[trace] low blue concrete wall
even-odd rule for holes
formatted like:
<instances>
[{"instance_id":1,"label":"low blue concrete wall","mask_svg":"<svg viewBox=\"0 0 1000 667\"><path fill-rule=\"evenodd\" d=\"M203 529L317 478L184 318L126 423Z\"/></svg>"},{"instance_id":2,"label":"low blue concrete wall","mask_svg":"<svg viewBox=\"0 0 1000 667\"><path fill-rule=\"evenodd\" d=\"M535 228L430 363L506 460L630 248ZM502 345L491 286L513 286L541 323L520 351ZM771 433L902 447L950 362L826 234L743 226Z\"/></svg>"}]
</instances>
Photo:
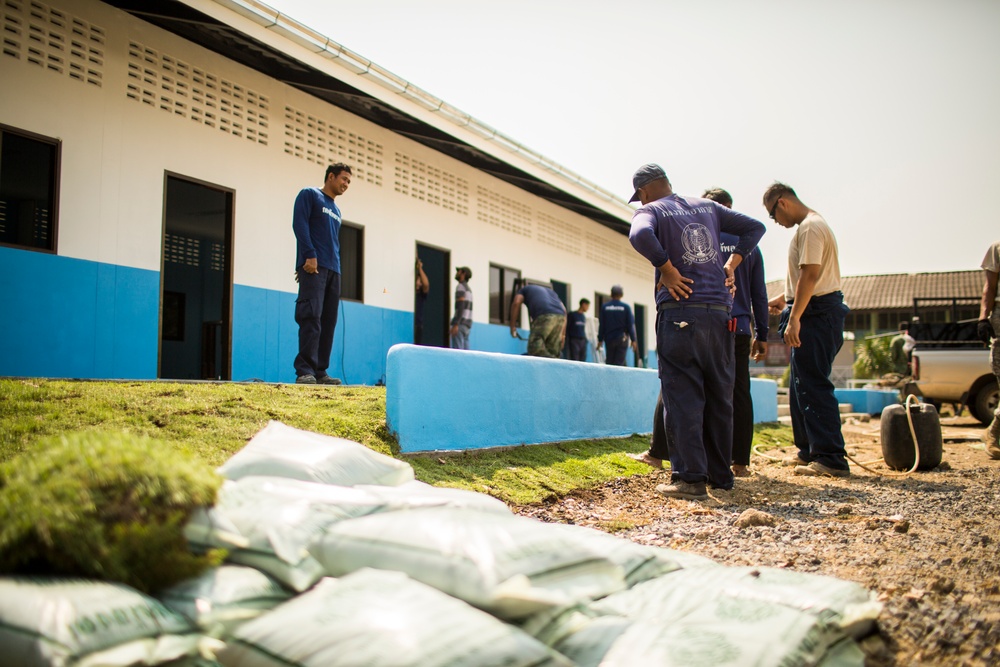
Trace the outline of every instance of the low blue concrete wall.
<instances>
[{"instance_id":1,"label":"low blue concrete wall","mask_svg":"<svg viewBox=\"0 0 1000 667\"><path fill-rule=\"evenodd\" d=\"M778 422L777 382L772 380L751 378L751 396L753 403L754 423Z\"/></svg>"},{"instance_id":2,"label":"low blue concrete wall","mask_svg":"<svg viewBox=\"0 0 1000 667\"><path fill-rule=\"evenodd\" d=\"M402 452L469 449L620 436L650 432L652 415L659 388L659 379L655 371L496 353L451 350L402 344L393 346L388 353L386 410L389 428L398 436Z\"/></svg>"},{"instance_id":3,"label":"low blue concrete wall","mask_svg":"<svg viewBox=\"0 0 1000 667\"><path fill-rule=\"evenodd\" d=\"M0 247L0 376L148 379L156 378L159 306L157 298L160 278L157 272L93 262L44 253Z\"/></svg>"},{"instance_id":4,"label":"low blue concrete wall","mask_svg":"<svg viewBox=\"0 0 1000 667\"><path fill-rule=\"evenodd\" d=\"M857 389L835 388L835 395L839 403L848 403L852 405L852 412L880 415L883 409L888 406L899 403L899 391L891 389Z\"/></svg>"}]
</instances>

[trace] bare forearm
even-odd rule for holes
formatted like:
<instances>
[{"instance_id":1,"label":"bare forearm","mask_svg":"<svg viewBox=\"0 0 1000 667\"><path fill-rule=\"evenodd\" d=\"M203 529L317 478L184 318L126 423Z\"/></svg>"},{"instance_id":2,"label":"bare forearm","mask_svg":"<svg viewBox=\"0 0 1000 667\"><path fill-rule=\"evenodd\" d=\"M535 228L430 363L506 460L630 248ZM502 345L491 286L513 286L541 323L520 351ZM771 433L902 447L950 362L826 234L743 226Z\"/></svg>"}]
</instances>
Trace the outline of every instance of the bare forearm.
<instances>
[{"instance_id":1,"label":"bare forearm","mask_svg":"<svg viewBox=\"0 0 1000 667\"><path fill-rule=\"evenodd\" d=\"M983 289L980 314L980 319L988 319L994 309L997 295L998 281L1000 274L988 271L984 271L986 278Z\"/></svg>"},{"instance_id":2,"label":"bare forearm","mask_svg":"<svg viewBox=\"0 0 1000 667\"><path fill-rule=\"evenodd\" d=\"M815 291L815 286L818 281L819 275L818 266L812 265L808 265L803 268L798 282L790 316L798 320L804 312Z\"/></svg>"}]
</instances>

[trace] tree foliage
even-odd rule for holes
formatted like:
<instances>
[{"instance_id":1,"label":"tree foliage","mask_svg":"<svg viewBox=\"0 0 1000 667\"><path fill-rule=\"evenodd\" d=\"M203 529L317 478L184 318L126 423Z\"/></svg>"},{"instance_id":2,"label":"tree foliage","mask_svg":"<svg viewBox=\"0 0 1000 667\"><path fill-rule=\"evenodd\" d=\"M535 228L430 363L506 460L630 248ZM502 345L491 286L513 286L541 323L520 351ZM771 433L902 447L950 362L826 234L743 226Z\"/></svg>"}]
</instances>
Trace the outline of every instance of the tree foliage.
<instances>
[{"instance_id":1,"label":"tree foliage","mask_svg":"<svg viewBox=\"0 0 1000 667\"><path fill-rule=\"evenodd\" d=\"M885 374L893 371L889 336L878 338L866 338L855 343L855 360L853 366L853 373L855 378L861 379L878 378Z\"/></svg>"}]
</instances>

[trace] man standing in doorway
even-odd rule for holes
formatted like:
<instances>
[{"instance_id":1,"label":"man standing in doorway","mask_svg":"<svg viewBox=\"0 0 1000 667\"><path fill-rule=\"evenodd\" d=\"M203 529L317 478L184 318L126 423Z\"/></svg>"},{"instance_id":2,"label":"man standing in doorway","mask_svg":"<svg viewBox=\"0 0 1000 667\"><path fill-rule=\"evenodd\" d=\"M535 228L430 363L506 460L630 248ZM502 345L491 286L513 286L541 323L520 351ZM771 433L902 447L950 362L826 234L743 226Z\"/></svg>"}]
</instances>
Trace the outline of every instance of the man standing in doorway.
<instances>
[{"instance_id":1,"label":"man standing in doorway","mask_svg":"<svg viewBox=\"0 0 1000 667\"><path fill-rule=\"evenodd\" d=\"M451 348L469 350L469 336L472 324L473 295L468 283L472 276L471 268L466 267L457 267L455 278L457 284L455 294L455 314L451 321L450 335L451 339Z\"/></svg>"},{"instance_id":2,"label":"man standing in doorway","mask_svg":"<svg viewBox=\"0 0 1000 667\"><path fill-rule=\"evenodd\" d=\"M998 288L998 276L1000 276L1000 241L990 246L981 265L985 276L981 303L980 318L977 327L977 332L981 340L991 347L991 366L994 374L1000 383L1000 341L997 337L1000 332L1000 308L996 307ZM984 433L983 438L987 453L993 459L1000 459L1000 405L998 405L990 424Z\"/></svg>"},{"instance_id":3,"label":"man standing in doorway","mask_svg":"<svg viewBox=\"0 0 1000 667\"><path fill-rule=\"evenodd\" d=\"M643 204L633 215L629 242L654 266L657 309L657 352L665 414L665 425L672 471L670 485L658 485L657 492L667 497L698 500L707 498L707 485L726 490L733 488L732 455L732 398L734 379L734 336L730 313L735 270L753 250L765 231L764 224L709 200L676 195L661 166L647 163L633 175L633 199ZM728 260L722 261L720 232L738 235L738 241Z\"/></svg>"},{"instance_id":4,"label":"man standing in doorway","mask_svg":"<svg viewBox=\"0 0 1000 667\"><path fill-rule=\"evenodd\" d=\"M840 477L850 476L838 404L830 377L833 361L842 346L845 317L848 311L841 290L838 244L831 228L819 214L805 205L788 185L776 182L765 191L762 201L771 219L787 229L797 228L789 246L787 274L784 293L769 301L771 313L782 313L778 331L791 348L790 363L789 400L794 442L799 451L795 474Z\"/></svg>"},{"instance_id":5,"label":"man standing in doorway","mask_svg":"<svg viewBox=\"0 0 1000 667\"><path fill-rule=\"evenodd\" d=\"M338 314L341 291L340 241L339 234L342 222L341 212L334 199L345 193L351 182L351 168L342 162L327 167L323 188L303 188L295 199L292 224L297 246L296 275L299 288L294 317L299 327L299 350L294 362L297 383L339 385L342 381L326 373L329 366Z\"/></svg>"},{"instance_id":6,"label":"man standing in doorway","mask_svg":"<svg viewBox=\"0 0 1000 667\"><path fill-rule=\"evenodd\" d=\"M584 298L579 301L578 310L568 314L567 327L568 359L578 361L586 361L587 351L587 331L586 314L589 308L590 302L588 299Z\"/></svg>"},{"instance_id":7,"label":"man standing in doorway","mask_svg":"<svg viewBox=\"0 0 1000 667\"><path fill-rule=\"evenodd\" d=\"M527 355L549 358L558 358L562 349L566 330L566 308L553 289L539 285L526 284L517 289L511 305L510 316L510 329L512 338L517 336L516 324L522 303L527 306L530 320L530 331L527 349Z\"/></svg>"},{"instance_id":8,"label":"man standing in doorway","mask_svg":"<svg viewBox=\"0 0 1000 667\"><path fill-rule=\"evenodd\" d=\"M637 339L633 314L631 308L621 300L623 289L620 285L614 285L611 289L611 300L602 305L599 323L598 343L604 342L606 350L606 363L610 365L625 366L627 350L630 343L638 357Z\"/></svg>"}]
</instances>

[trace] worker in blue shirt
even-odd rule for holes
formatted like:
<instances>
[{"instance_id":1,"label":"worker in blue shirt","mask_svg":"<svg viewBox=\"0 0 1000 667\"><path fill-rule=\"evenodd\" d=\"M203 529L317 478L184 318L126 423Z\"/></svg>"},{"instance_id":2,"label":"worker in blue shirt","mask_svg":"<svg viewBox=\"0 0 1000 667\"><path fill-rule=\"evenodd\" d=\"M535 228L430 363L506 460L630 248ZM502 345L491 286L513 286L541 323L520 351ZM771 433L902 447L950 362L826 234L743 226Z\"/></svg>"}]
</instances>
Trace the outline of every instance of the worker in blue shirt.
<instances>
[{"instance_id":1,"label":"worker in blue shirt","mask_svg":"<svg viewBox=\"0 0 1000 667\"><path fill-rule=\"evenodd\" d=\"M633 175L633 201L641 201L641 207L634 212L629 239L634 248L654 265L657 309L657 350L671 461L671 483L655 488L664 497L700 500L707 498L707 485L726 490L733 488L732 455L732 396L734 381L734 347L735 323L731 322L732 292L736 269L754 249L766 230L761 222L706 199L675 195L663 169L654 163L641 166ZM739 237L728 259L723 258L720 236L723 231Z\"/></svg>"},{"instance_id":2,"label":"worker in blue shirt","mask_svg":"<svg viewBox=\"0 0 1000 667\"><path fill-rule=\"evenodd\" d=\"M351 168L342 162L327 167L323 188L308 187L301 190L295 200L292 226L296 241L297 252L295 268L299 288L295 311L295 320L299 327L298 339L299 349L294 362L297 384L341 384L340 379L330 376L328 372L341 295L341 274L339 234L342 222L341 212L334 199L345 193L351 182Z\"/></svg>"},{"instance_id":3,"label":"worker in blue shirt","mask_svg":"<svg viewBox=\"0 0 1000 667\"><path fill-rule=\"evenodd\" d=\"M621 300L623 289L620 285L614 285L611 289L611 300L604 303L601 308L599 323L598 343L604 342L606 350L606 364L610 365L625 366L626 354L630 344L638 356L637 341L634 318L631 308Z\"/></svg>"},{"instance_id":4,"label":"worker in blue shirt","mask_svg":"<svg viewBox=\"0 0 1000 667\"><path fill-rule=\"evenodd\" d=\"M586 361L587 349L586 314L589 309L590 301L583 297L579 302L578 310L568 314L567 321L567 335L568 357L570 360L581 361Z\"/></svg>"}]
</instances>

